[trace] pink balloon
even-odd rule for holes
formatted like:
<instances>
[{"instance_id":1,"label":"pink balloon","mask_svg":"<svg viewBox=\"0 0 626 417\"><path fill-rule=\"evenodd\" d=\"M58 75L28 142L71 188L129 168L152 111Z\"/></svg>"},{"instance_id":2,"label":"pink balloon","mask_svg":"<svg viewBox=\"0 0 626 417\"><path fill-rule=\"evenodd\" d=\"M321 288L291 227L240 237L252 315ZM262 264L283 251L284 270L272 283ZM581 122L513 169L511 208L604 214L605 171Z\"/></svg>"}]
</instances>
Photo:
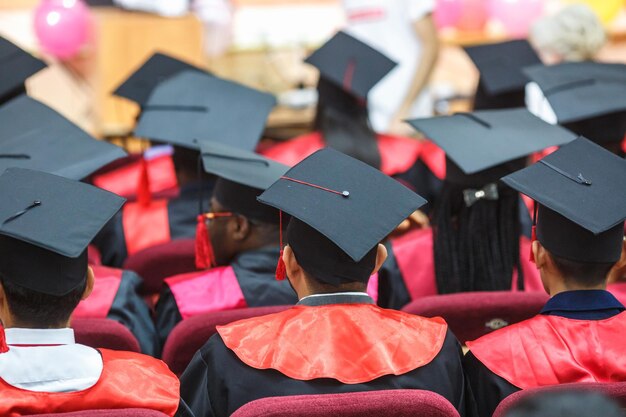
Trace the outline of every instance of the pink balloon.
<instances>
[{"instance_id":1,"label":"pink balloon","mask_svg":"<svg viewBox=\"0 0 626 417\"><path fill-rule=\"evenodd\" d=\"M436 26L440 29L454 27L456 26L461 16L462 8L462 0L437 0L436 6L434 12L434 18Z\"/></svg>"},{"instance_id":2,"label":"pink balloon","mask_svg":"<svg viewBox=\"0 0 626 417\"><path fill-rule=\"evenodd\" d=\"M544 8L544 0L491 0L490 14L493 19L499 21L510 36L517 37L526 37L530 26L532 22L543 14Z\"/></svg>"},{"instance_id":3,"label":"pink balloon","mask_svg":"<svg viewBox=\"0 0 626 417\"><path fill-rule=\"evenodd\" d=\"M82 0L43 0L35 11L34 25L36 34L43 50L47 53L61 59L66 59L76 54L87 41L89 36L89 32L90 16L88 7L84 4Z\"/></svg>"},{"instance_id":4,"label":"pink balloon","mask_svg":"<svg viewBox=\"0 0 626 417\"><path fill-rule=\"evenodd\" d=\"M483 30L488 18L488 9L485 0L462 0L462 8L461 16L457 24L457 27L462 30L469 31L481 31Z\"/></svg>"}]
</instances>

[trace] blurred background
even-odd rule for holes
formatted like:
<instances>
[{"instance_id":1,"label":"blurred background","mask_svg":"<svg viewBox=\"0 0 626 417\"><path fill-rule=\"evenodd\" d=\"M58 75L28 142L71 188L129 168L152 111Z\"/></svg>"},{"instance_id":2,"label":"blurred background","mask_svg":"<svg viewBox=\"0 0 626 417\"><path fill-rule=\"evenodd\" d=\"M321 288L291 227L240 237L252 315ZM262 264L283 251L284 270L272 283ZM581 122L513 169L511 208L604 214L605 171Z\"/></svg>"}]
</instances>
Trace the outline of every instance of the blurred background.
<instances>
[{"instance_id":1,"label":"blurred background","mask_svg":"<svg viewBox=\"0 0 626 417\"><path fill-rule=\"evenodd\" d=\"M134 103L111 95L112 91L136 68L155 52L160 51L205 68L219 75L279 95L287 91L315 85L317 73L302 61L308 54L344 25L345 19L341 0L0 0L0 34L48 63L49 67L28 80L27 88L30 95L46 103L95 136L121 142L132 151L141 144L129 138L139 109ZM437 0L433 16L438 32L440 50L429 88L435 112L440 114L469 109L478 78L477 71L461 48L465 45L479 44L526 37L531 23L540 17L553 14L570 3L585 3L595 11L607 29L608 41L597 56L600 61L626 62L626 0ZM315 108L291 102L277 107L270 117L267 134L277 139L287 139L308 129Z\"/></svg>"}]
</instances>

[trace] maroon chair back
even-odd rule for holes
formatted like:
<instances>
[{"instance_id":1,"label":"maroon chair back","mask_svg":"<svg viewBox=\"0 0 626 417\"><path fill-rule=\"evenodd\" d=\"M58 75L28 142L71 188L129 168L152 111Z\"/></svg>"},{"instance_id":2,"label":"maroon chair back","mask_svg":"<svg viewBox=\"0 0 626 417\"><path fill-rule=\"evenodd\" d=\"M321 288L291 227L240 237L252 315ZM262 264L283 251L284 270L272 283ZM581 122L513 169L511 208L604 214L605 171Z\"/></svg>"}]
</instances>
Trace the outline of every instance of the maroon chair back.
<instances>
[{"instance_id":1,"label":"maroon chair back","mask_svg":"<svg viewBox=\"0 0 626 417\"><path fill-rule=\"evenodd\" d=\"M279 312L291 307L292 306L271 306L267 307L259 307L239 309L207 313L192 317L179 323L172 331L166 341L162 354L162 359L176 375L181 375L186 368L195 353L207 342L210 337L216 333L216 326L223 325L243 319Z\"/></svg>"},{"instance_id":2,"label":"maroon chair back","mask_svg":"<svg viewBox=\"0 0 626 417\"><path fill-rule=\"evenodd\" d=\"M95 348L99 348L137 352L141 352L138 341L130 331L120 323L109 319L91 318L72 319L71 326L74 330L75 334L76 342L82 344Z\"/></svg>"},{"instance_id":3,"label":"maroon chair back","mask_svg":"<svg viewBox=\"0 0 626 417\"><path fill-rule=\"evenodd\" d=\"M626 408L626 382L618 382L614 383L574 383L532 388L519 391L507 397L499 404L492 417L505 417L509 410L521 401L538 394L547 392L570 391L579 391L586 390L595 391L611 398L618 402L622 407Z\"/></svg>"},{"instance_id":4,"label":"maroon chair back","mask_svg":"<svg viewBox=\"0 0 626 417\"><path fill-rule=\"evenodd\" d=\"M458 411L443 397L433 392L420 390L387 390L336 394L307 395L263 398L246 404L233 413L231 417L324 417L328 416L351 417L459 417Z\"/></svg>"},{"instance_id":5,"label":"maroon chair back","mask_svg":"<svg viewBox=\"0 0 626 417\"><path fill-rule=\"evenodd\" d=\"M157 411L145 409L114 409L110 410L88 410L65 413L45 414L32 415L32 417L167 417L167 415Z\"/></svg>"},{"instance_id":6,"label":"maroon chair back","mask_svg":"<svg viewBox=\"0 0 626 417\"><path fill-rule=\"evenodd\" d=\"M495 292L471 292L431 296L418 299L405 306L402 310L409 313L429 317L441 316L446 320L450 328L462 343L473 340L502 327L528 319L539 313L541 309L548 299L548 294L541 292L523 292L497 291Z\"/></svg>"},{"instance_id":7,"label":"maroon chair back","mask_svg":"<svg viewBox=\"0 0 626 417\"><path fill-rule=\"evenodd\" d=\"M124 264L124 269L131 270L140 275L143 279L143 284L140 290L143 295L151 295L159 293L165 278L184 273L196 270L195 263L195 241L192 239L181 239L150 247L138 252L128 257Z\"/></svg>"}]
</instances>

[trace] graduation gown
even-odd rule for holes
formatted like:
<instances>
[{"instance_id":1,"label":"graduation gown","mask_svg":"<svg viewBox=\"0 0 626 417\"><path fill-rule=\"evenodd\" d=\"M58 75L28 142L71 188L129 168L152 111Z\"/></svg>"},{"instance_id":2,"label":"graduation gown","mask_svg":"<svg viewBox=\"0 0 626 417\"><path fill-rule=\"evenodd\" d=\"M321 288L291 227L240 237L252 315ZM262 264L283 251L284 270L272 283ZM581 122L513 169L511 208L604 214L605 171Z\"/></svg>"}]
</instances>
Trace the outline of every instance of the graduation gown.
<instances>
[{"instance_id":1,"label":"graduation gown","mask_svg":"<svg viewBox=\"0 0 626 417\"><path fill-rule=\"evenodd\" d=\"M269 247L240 253L229 266L213 268L209 270L178 275L167 279L156 307L156 326L162 347L172 329L181 321L199 314L241 308L280 305L291 305L297 302L297 297L287 280L279 281L275 278L276 265L279 255L279 247Z\"/></svg>"},{"instance_id":2,"label":"graduation gown","mask_svg":"<svg viewBox=\"0 0 626 417\"><path fill-rule=\"evenodd\" d=\"M377 137L379 150L381 158L381 171L387 175L391 176L407 184L431 203L435 200L441 188L442 180L445 176L445 155L440 148L428 141L420 141L410 138L390 135L378 134ZM316 151L326 146L321 132L312 132L282 143L277 144L267 149L260 151L264 156L290 166L294 165Z\"/></svg>"},{"instance_id":3,"label":"graduation gown","mask_svg":"<svg viewBox=\"0 0 626 417\"><path fill-rule=\"evenodd\" d=\"M626 342L623 336L626 329L626 313L623 305L608 292L599 290L584 290L559 293L548 301L538 316L491 333L475 341L466 343L470 350L464 359L464 367L470 383L472 396L469 405L479 417L490 417L497 406L505 397L521 389L565 383L586 382L613 382L626 381L626 362L623 354L626 350Z\"/></svg>"},{"instance_id":4,"label":"graduation gown","mask_svg":"<svg viewBox=\"0 0 626 417\"><path fill-rule=\"evenodd\" d=\"M94 287L92 293L87 299L80 302L73 314L72 318L107 318L119 322L130 330L138 341L143 353L153 356L159 355L159 346L156 332L149 308L142 297L137 293L142 283L141 278L133 271L117 269L101 266L92 266L95 277Z\"/></svg>"},{"instance_id":5,"label":"graduation gown","mask_svg":"<svg viewBox=\"0 0 626 417\"><path fill-rule=\"evenodd\" d=\"M277 314L241 321L218 328L218 332L197 352L181 379L181 396L196 417L227 416L246 403L269 396L336 393L391 389L423 389L435 391L446 398L464 415L465 402L465 381L462 369L460 345L441 318L427 319L392 310L385 310L373 305L373 300L363 293L344 293L307 297L300 301L296 307Z\"/></svg>"},{"instance_id":6,"label":"graduation gown","mask_svg":"<svg viewBox=\"0 0 626 417\"><path fill-rule=\"evenodd\" d=\"M435 271L432 229L424 229L410 232L387 243L388 252L389 256L379 272L379 298L378 303L381 307L400 309L411 301L419 298L438 294ZM529 260L531 241L523 235L520 239L520 261L522 265L524 276L524 287L526 291L544 291L538 269ZM517 287L517 274L513 275L511 285L511 290L515 291Z\"/></svg>"},{"instance_id":7,"label":"graduation gown","mask_svg":"<svg viewBox=\"0 0 626 417\"><path fill-rule=\"evenodd\" d=\"M120 267L128 256L146 248L178 239L195 238L196 220L199 210L199 198L208 199L212 192L213 181L205 180L201 188L199 183L188 184L182 187L178 196L171 199L157 199L152 201L149 206L142 205L138 202L128 202L111 220L94 239L93 244L97 247L101 254L102 263L109 266Z\"/></svg>"}]
</instances>

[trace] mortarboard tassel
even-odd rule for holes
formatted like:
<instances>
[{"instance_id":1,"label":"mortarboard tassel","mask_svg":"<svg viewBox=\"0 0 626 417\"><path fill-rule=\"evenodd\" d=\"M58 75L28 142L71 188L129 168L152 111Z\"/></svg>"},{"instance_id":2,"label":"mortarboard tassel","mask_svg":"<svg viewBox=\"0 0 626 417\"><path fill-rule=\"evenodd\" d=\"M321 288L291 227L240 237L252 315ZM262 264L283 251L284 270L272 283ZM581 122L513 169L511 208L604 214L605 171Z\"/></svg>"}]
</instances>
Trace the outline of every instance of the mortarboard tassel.
<instances>
[{"instance_id":1,"label":"mortarboard tassel","mask_svg":"<svg viewBox=\"0 0 626 417\"><path fill-rule=\"evenodd\" d=\"M195 242L195 263L197 269L206 269L214 266L214 255L203 213L197 216L197 222Z\"/></svg>"},{"instance_id":2,"label":"mortarboard tassel","mask_svg":"<svg viewBox=\"0 0 626 417\"><path fill-rule=\"evenodd\" d=\"M283 259L283 255L284 251L282 234L283 229L282 220L282 209L279 213L279 242L280 247L279 258L277 263L276 272L276 278L279 282L286 278L286 266Z\"/></svg>"},{"instance_id":3,"label":"mortarboard tassel","mask_svg":"<svg viewBox=\"0 0 626 417\"><path fill-rule=\"evenodd\" d=\"M0 326L0 354L5 353L9 351L9 349L7 345L6 340L4 328Z\"/></svg>"},{"instance_id":4,"label":"mortarboard tassel","mask_svg":"<svg viewBox=\"0 0 626 417\"><path fill-rule=\"evenodd\" d=\"M152 198L150 188L150 184L148 168L148 164L143 155L141 159L141 164L140 175L137 187L137 200L141 206L146 206L150 205Z\"/></svg>"},{"instance_id":5,"label":"mortarboard tassel","mask_svg":"<svg viewBox=\"0 0 626 417\"><path fill-rule=\"evenodd\" d=\"M537 204L535 200L533 208L533 219L531 235L531 241L530 254L529 261L533 263L534 264L535 263L535 259L534 254L532 247L532 241L533 243L536 239L537 241L536 232L536 228L537 208Z\"/></svg>"}]
</instances>

